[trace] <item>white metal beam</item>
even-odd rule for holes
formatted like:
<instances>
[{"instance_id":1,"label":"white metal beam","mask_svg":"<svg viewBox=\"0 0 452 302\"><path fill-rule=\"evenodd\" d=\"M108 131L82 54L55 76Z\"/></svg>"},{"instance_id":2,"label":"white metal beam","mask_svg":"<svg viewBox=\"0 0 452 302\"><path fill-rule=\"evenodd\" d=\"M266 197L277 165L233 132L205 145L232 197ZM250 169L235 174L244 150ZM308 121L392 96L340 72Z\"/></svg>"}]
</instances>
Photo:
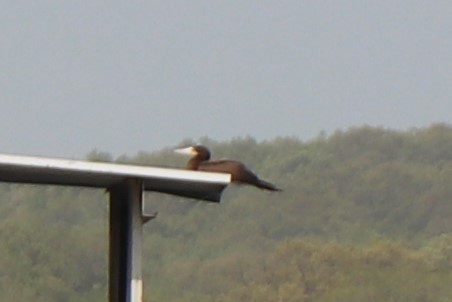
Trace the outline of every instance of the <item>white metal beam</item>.
<instances>
[{"instance_id":1,"label":"white metal beam","mask_svg":"<svg viewBox=\"0 0 452 302\"><path fill-rule=\"evenodd\" d=\"M222 191L230 182L230 174L202 172L146 166L129 165L110 163L104 163L74 160L0 154L0 181L6 182L61 185L108 188L122 182L126 179L140 179L143 183L144 190L154 191L199 199L214 201L220 201Z\"/></svg>"},{"instance_id":2,"label":"white metal beam","mask_svg":"<svg viewBox=\"0 0 452 302\"><path fill-rule=\"evenodd\" d=\"M142 199L144 190L155 191L211 201L219 202L223 189L231 182L231 176L226 174L202 172L144 166L127 165L62 159L0 154L0 182L96 187L108 189L110 194L109 271L109 302L142 302L142 227L144 219L142 211Z\"/></svg>"}]
</instances>

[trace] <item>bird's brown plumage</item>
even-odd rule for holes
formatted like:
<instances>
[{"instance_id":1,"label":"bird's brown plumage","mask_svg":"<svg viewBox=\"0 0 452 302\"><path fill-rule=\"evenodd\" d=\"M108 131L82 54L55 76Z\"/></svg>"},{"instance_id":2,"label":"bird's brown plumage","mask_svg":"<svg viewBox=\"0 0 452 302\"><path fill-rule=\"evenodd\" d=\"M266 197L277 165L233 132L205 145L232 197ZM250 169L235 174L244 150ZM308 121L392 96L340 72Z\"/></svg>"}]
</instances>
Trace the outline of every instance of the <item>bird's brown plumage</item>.
<instances>
[{"instance_id":1,"label":"bird's brown plumage","mask_svg":"<svg viewBox=\"0 0 452 302\"><path fill-rule=\"evenodd\" d=\"M281 191L281 190L269 182L262 180L250 170L241 162L233 160L219 160L211 161L210 159L211 155L209 150L205 146L198 145L178 150L179 153L189 154L193 156L187 163L186 168L190 170L197 170L201 171L225 173L231 174L231 178L232 182L248 184L253 185L259 188L274 191Z\"/></svg>"}]
</instances>

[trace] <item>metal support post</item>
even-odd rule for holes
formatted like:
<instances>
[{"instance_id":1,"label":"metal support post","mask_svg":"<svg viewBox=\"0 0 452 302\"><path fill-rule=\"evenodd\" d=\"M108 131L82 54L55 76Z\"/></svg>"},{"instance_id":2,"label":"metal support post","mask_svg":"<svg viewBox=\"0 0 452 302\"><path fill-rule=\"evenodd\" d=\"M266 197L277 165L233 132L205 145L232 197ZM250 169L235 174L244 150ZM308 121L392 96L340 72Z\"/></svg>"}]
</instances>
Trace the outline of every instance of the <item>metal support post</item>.
<instances>
[{"instance_id":1,"label":"metal support post","mask_svg":"<svg viewBox=\"0 0 452 302\"><path fill-rule=\"evenodd\" d=\"M109 236L110 240L109 255L109 302L141 302L143 289L142 282L142 232L143 220L142 216L143 190L141 181L130 179L109 189L110 195Z\"/></svg>"}]
</instances>

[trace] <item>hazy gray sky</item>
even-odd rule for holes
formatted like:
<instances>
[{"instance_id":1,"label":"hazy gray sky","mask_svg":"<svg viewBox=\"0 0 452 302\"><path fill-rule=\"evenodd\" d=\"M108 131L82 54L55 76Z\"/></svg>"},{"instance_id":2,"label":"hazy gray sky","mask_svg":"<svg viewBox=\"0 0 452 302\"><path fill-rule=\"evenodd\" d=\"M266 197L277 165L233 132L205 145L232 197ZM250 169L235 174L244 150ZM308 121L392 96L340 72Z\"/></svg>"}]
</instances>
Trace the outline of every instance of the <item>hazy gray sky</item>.
<instances>
[{"instance_id":1,"label":"hazy gray sky","mask_svg":"<svg viewBox=\"0 0 452 302\"><path fill-rule=\"evenodd\" d=\"M260 140L289 135L308 140L324 130L329 134L337 129L366 124L399 129L427 126L435 122L452 122L452 1L385 0L375 1L266 1L262 0L200 1L45 1L2 1L0 8L0 93L1 109L0 152L82 158L94 148L117 155L155 150L179 143L182 139L206 136L219 140L250 135Z\"/></svg>"}]
</instances>

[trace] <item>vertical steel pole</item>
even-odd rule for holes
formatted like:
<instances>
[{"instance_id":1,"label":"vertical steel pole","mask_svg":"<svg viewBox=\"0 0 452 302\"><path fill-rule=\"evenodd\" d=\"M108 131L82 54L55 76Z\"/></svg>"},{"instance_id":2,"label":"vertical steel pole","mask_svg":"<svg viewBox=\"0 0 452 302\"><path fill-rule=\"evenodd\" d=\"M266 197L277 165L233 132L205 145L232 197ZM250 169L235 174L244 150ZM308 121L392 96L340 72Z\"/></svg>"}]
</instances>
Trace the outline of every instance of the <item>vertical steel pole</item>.
<instances>
[{"instance_id":1,"label":"vertical steel pole","mask_svg":"<svg viewBox=\"0 0 452 302\"><path fill-rule=\"evenodd\" d=\"M143 223L142 216L142 202L143 190L141 181L129 179L122 183L110 188L109 243L109 302L142 302L142 227Z\"/></svg>"}]
</instances>

